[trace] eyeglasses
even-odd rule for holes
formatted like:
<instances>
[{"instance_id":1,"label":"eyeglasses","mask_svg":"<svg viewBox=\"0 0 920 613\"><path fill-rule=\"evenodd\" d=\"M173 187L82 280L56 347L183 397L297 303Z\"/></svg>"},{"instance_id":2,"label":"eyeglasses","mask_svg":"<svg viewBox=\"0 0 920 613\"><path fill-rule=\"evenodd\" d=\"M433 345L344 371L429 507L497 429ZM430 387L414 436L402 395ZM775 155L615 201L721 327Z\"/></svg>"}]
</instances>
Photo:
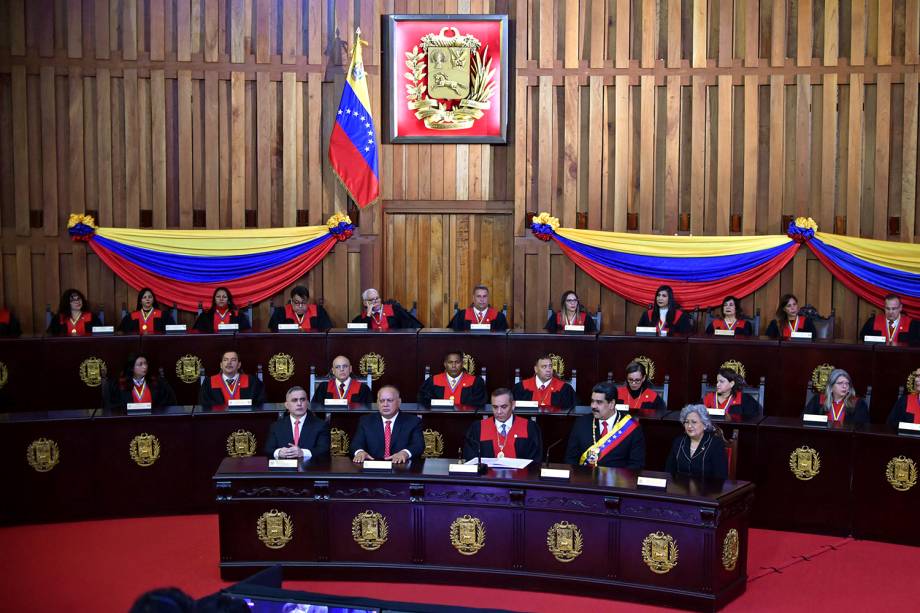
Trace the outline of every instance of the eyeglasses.
<instances>
[{"instance_id":1,"label":"eyeglasses","mask_svg":"<svg viewBox=\"0 0 920 613\"><path fill-rule=\"evenodd\" d=\"M372 303L376 302L380 300L379 295L378 297L374 297L365 299L364 302L367 303Z\"/></svg>"},{"instance_id":2,"label":"eyeglasses","mask_svg":"<svg viewBox=\"0 0 920 613\"><path fill-rule=\"evenodd\" d=\"M307 303L304 301L297 301L296 300L292 301L292 303L293 306L305 306Z\"/></svg>"},{"instance_id":3,"label":"eyeglasses","mask_svg":"<svg viewBox=\"0 0 920 613\"><path fill-rule=\"evenodd\" d=\"M568 298L564 301L569 302L573 302L577 303L578 301L578 299L576 298Z\"/></svg>"}]
</instances>

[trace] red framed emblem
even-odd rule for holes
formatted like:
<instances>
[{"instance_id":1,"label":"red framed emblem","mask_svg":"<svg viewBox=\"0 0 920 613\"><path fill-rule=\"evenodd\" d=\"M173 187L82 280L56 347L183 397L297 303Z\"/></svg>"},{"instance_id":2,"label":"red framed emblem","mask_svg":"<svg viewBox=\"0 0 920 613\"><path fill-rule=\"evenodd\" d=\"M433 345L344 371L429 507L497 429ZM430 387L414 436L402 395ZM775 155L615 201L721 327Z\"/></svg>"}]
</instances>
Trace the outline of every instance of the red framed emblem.
<instances>
[{"instance_id":1,"label":"red framed emblem","mask_svg":"<svg viewBox=\"0 0 920 613\"><path fill-rule=\"evenodd\" d=\"M386 87L385 106L385 141L393 143L478 143L507 144L508 68L508 15L384 15L383 64Z\"/></svg>"}]
</instances>

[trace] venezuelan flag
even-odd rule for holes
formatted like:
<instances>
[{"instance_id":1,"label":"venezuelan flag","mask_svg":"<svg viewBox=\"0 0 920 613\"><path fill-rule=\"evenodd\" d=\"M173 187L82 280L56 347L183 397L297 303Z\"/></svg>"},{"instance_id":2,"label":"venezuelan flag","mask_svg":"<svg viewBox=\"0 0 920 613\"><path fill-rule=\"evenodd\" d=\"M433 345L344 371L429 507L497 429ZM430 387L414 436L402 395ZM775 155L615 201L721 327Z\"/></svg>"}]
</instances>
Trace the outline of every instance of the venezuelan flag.
<instances>
[{"instance_id":1,"label":"venezuelan flag","mask_svg":"<svg viewBox=\"0 0 920 613\"><path fill-rule=\"evenodd\" d=\"M376 132L371 114L367 82L362 59L361 44L368 44L360 38L360 29L356 29L352 56L329 144L329 158L335 173L352 198L362 208L374 202L379 196L378 154L375 136Z\"/></svg>"}]
</instances>

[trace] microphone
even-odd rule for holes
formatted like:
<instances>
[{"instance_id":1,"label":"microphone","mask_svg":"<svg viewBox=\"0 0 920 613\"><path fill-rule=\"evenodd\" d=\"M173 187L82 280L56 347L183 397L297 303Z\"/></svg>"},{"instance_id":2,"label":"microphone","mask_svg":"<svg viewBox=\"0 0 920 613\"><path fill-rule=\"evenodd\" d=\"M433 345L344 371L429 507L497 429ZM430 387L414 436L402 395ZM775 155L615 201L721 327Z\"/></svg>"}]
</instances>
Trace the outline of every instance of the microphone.
<instances>
[{"instance_id":1,"label":"microphone","mask_svg":"<svg viewBox=\"0 0 920 613\"><path fill-rule=\"evenodd\" d=\"M563 441L562 437L547 447L544 460L544 464L548 464L549 462L549 457L551 449Z\"/></svg>"}]
</instances>

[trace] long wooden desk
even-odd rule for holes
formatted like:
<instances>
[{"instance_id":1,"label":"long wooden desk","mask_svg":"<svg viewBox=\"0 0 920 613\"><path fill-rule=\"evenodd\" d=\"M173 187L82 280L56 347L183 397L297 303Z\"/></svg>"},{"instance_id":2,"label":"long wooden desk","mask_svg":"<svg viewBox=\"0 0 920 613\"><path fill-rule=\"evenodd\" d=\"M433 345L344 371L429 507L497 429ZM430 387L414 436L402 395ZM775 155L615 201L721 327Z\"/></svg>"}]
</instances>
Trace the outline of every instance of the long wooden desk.
<instances>
[{"instance_id":1,"label":"long wooden desk","mask_svg":"<svg viewBox=\"0 0 920 613\"><path fill-rule=\"evenodd\" d=\"M101 405L98 366L103 364L110 376L117 376L129 352L145 350L155 368L162 368L176 392L179 404L197 403L199 366L209 375L217 371L221 352L230 348L239 351L245 371L255 375L261 369L269 401L282 403L285 390L292 385L307 385L311 365L321 375L326 373L333 358L340 353L350 358L356 377L371 373L375 387L388 383L398 386L405 400L414 401L426 366L438 373L446 351L460 350L467 354L467 364L477 371L486 366L489 389L513 385L515 368L524 377L532 376L532 365L538 356L549 352L567 379L576 369L578 402L587 404L593 384L606 378L609 371L622 382L625 366L636 357L648 358L654 365L656 383L670 376L670 410L699 399L701 374L708 374L711 382L719 365L732 360L740 362L751 385L766 376L765 413L771 416L797 417L805 403L805 389L816 367L827 364L848 369L860 394L871 384L873 388L871 412L873 423L883 423L909 373L920 366L920 350L829 342L781 342L764 339L731 339L708 337L645 337L629 335L574 336L514 332L475 334L433 329L379 333L335 329L327 333L280 334L246 333L232 335L194 334L174 336L0 339L0 411L52 410L58 407L91 409ZM57 394L42 394L53 375Z\"/></svg>"},{"instance_id":2,"label":"long wooden desk","mask_svg":"<svg viewBox=\"0 0 920 613\"><path fill-rule=\"evenodd\" d=\"M706 608L721 607L745 590L749 511L755 489L750 483L729 481L712 484L673 478L664 493L636 487L637 473L623 469L574 469L571 482L540 481L537 466L517 471L495 470L481 476L449 476L449 460L428 459L381 474L366 473L347 458L307 465L298 472L270 473L265 458L224 459L214 478L219 510L222 578L235 579L279 562L285 565L287 576L336 579L366 579L371 569L375 577L406 581L465 583L649 599L673 605Z\"/></svg>"}]
</instances>

